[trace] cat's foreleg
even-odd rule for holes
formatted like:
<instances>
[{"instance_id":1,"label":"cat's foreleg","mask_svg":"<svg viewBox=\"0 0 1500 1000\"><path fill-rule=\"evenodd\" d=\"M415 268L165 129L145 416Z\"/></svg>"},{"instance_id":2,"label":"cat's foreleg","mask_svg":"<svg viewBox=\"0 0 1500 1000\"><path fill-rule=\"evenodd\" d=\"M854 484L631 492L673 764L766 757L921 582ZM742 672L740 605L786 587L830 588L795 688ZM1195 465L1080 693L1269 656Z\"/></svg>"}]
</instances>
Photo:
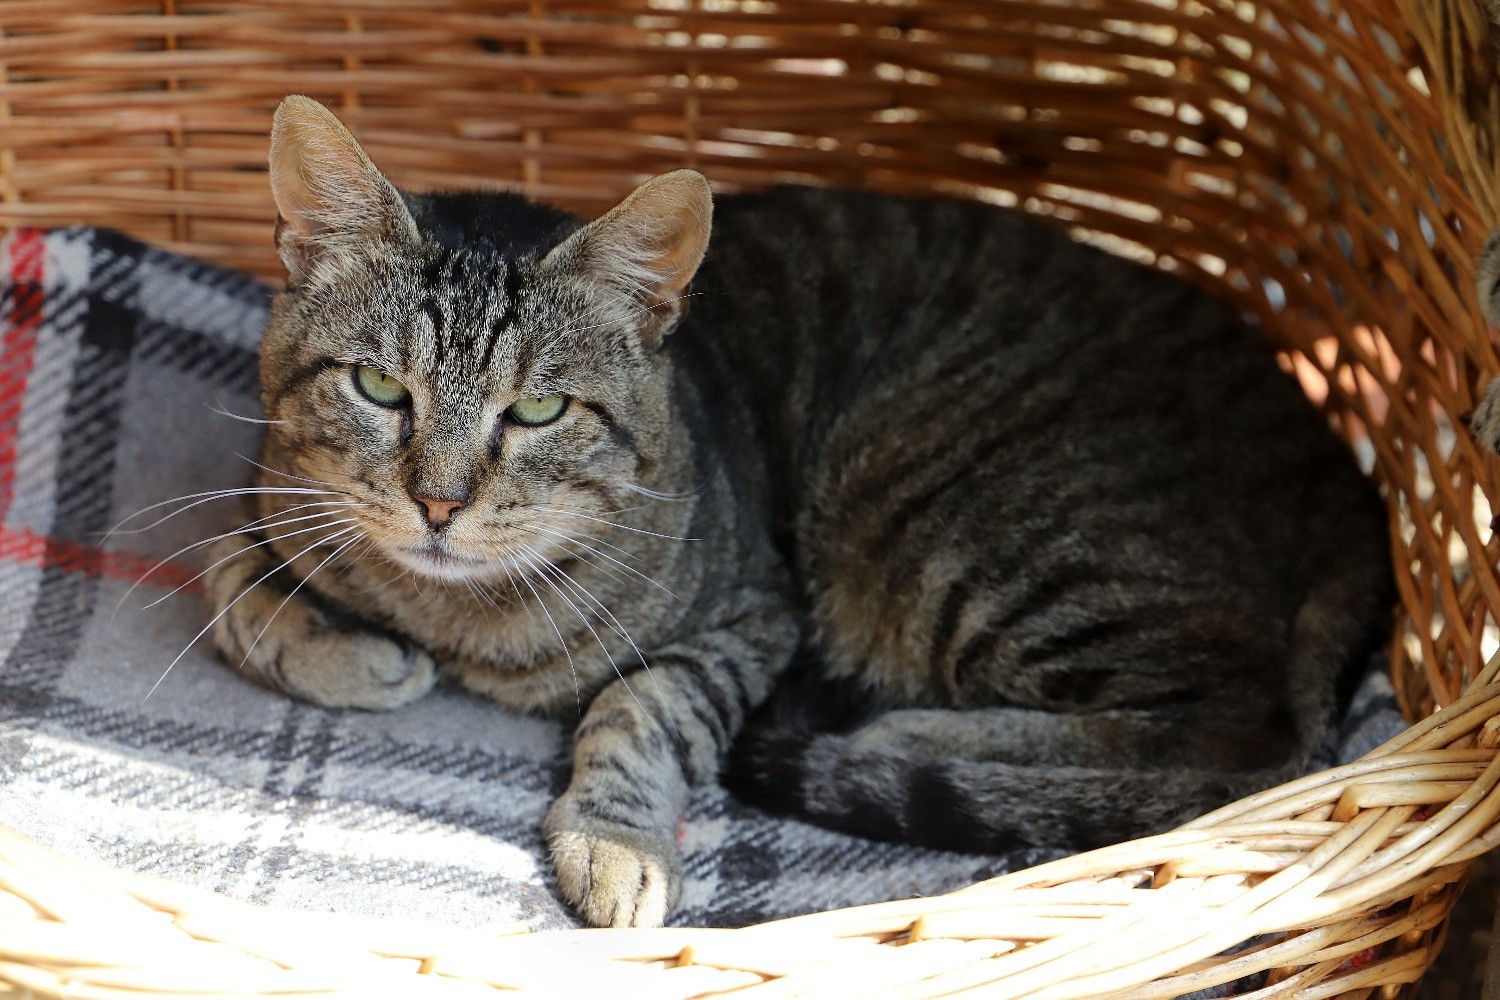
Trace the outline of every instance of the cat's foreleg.
<instances>
[{"instance_id":1,"label":"cat's foreleg","mask_svg":"<svg viewBox=\"0 0 1500 1000\"><path fill-rule=\"evenodd\" d=\"M414 700L430 691L437 675L432 657L415 645L322 608L304 586L298 591L298 579L276 571L282 560L250 536L238 536L223 540L210 550L211 569L204 578L214 615L213 640L225 661L264 685L322 706L390 709Z\"/></svg>"},{"instance_id":2,"label":"cat's foreleg","mask_svg":"<svg viewBox=\"0 0 1500 1000\"><path fill-rule=\"evenodd\" d=\"M543 825L563 892L592 926L655 926L661 924L680 896L682 862L675 832L691 786L715 779L724 756L750 710L766 697L775 678L788 662L798 637L795 619L776 596L759 593L746 595L727 621L649 654L650 672L639 670L607 687L592 703L576 733L573 774L568 789L553 805Z\"/></svg>"}]
</instances>

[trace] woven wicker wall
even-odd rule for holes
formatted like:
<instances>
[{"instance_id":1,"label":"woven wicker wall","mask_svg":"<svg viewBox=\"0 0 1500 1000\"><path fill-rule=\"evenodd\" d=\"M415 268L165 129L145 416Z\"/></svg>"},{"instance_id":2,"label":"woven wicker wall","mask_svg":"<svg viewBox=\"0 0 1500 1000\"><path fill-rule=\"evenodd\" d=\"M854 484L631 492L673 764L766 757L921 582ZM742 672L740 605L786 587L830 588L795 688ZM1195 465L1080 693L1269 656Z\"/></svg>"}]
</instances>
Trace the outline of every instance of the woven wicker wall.
<instances>
[{"instance_id":1,"label":"woven wicker wall","mask_svg":"<svg viewBox=\"0 0 1500 1000\"><path fill-rule=\"evenodd\" d=\"M1500 367L1472 295L1472 255L1500 216L1496 158L1500 97L1483 0L654 0L554 3L543 0L220 0L5 0L0 6L0 225L93 222L235 267L276 274L264 156L271 109L286 92L308 93L334 107L398 184L514 188L593 214L652 173L685 164L702 168L722 191L783 180L950 194L1020 207L1116 250L1209 285L1256 312L1288 349L1287 359L1350 439L1363 442L1388 493L1403 608L1392 672L1412 718L1454 701L1500 642L1500 583L1486 547L1497 468L1454 423L1473 406L1475 384ZM1441 933L1430 919L1405 947L1426 956ZM1420 903L1446 911L1447 896Z\"/></svg>"}]
</instances>

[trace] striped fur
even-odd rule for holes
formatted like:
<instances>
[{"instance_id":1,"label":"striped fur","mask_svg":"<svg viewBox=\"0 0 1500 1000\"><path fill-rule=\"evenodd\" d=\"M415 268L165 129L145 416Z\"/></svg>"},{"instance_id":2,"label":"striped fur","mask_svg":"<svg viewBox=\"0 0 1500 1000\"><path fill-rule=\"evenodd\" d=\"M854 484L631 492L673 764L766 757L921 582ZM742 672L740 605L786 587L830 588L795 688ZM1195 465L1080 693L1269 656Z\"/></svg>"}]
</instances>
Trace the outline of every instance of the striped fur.
<instances>
[{"instance_id":1,"label":"striped fur","mask_svg":"<svg viewBox=\"0 0 1500 1000\"><path fill-rule=\"evenodd\" d=\"M419 696L441 675L523 710L579 715L572 780L545 822L563 891L593 924L657 924L674 903L682 877L673 832L689 786L721 773L747 798L846 830L969 850L1033 843L1088 845L1155 828L1298 769L1330 720L1339 676L1382 634L1391 578L1378 497L1260 340L1220 305L1175 281L1074 244L1019 217L975 205L794 189L718 200L709 252L684 299L709 226L703 181L684 171L662 177L590 226L510 195L397 195L321 107L291 98L278 117L279 156L312 149L283 186L339 148L341 196L307 183L315 207L284 194L281 245L294 279L277 301L262 351L265 488L327 491L260 495L261 535L226 543L211 581L221 651L270 685L322 703L388 708ZM376 407L354 389L352 364L374 365L410 387L405 409ZM512 400L551 393L571 399L561 419L537 429L506 422ZM463 501L444 529L430 527L415 497Z\"/></svg>"},{"instance_id":2,"label":"striped fur","mask_svg":"<svg viewBox=\"0 0 1500 1000\"><path fill-rule=\"evenodd\" d=\"M1500 327L1500 233L1491 233L1476 261L1476 294L1485 318L1492 327ZM1491 379L1469 421L1477 439L1493 451L1500 452L1500 379ZM1492 525L1500 523L1500 515L1497 515Z\"/></svg>"}]
</instances>

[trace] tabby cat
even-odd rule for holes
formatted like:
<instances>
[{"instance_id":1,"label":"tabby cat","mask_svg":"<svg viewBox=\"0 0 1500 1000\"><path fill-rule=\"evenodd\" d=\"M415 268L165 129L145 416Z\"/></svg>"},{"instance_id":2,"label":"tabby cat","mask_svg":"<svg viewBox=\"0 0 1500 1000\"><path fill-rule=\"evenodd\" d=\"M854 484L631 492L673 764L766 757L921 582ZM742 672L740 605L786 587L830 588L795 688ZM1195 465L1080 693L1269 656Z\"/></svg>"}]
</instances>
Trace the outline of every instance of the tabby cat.
<instances>
[{"instance_id":1,"label":"tabby cat","mask_svg":"<svg viewBox=\"0 0 1500 1000\"><path fill-rule=\"evenodd\" d=\"M690 786L721 776L748 799L853 833L984 852L1024 844L1094 845L1155 830L1298 771L1325 730L1346 668L1359 663L1387 625L1391 576L1381 501L1262 340L1224 306L1170 277L1108 256L1018 216L975 204L789 188L713 201L704 178L684 169L653 178L592 224L510 194L407 194L389 184L330 111L293 96L277 111L270 152L279 251L290 275L264 337L260 368L268 427L256 522L218 549L210 587L221 654L266 684L321 705L389 709L423 696L441 675L516 708L578 718L571 782L544 820L562 891L592 925L657 925L670 913L682 879L675 830Z\"/></svg>"}]
</instances>

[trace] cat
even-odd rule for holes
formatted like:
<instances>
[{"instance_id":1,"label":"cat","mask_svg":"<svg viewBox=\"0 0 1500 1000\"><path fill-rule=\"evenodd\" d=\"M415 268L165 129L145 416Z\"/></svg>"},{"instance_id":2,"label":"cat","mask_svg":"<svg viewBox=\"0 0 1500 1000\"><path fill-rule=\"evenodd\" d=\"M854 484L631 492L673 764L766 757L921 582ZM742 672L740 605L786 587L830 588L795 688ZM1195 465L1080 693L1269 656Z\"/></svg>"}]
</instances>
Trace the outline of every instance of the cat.
<instances>
[{"instance_id":1,"label":"cat","mask_svg":"<svg viewBox=\"0 0 1500 1000\"><path fill-rule=\"evenodd\" d=\"M1019 215L968 202L789 187L714 200L702 175L682 169L653 178L593 223L511 194L406 194L387 181L333 114L309 98L287 97L276 112L269 151L279 253L289 275L265 333L259 363L267 421L255 522L218 546L208 586L220 654L266 685L322 705L390 709L423 696L441 675L515 708L578 719L570 782L543 821L561 891L590 925L659 925L678 899L683 869L674 835L690 786L724 777L746 799L842 830L976 852L1034 843L1086 847L1150 832L1297 773L1321 737L1345 680L1390 628L1391 570L1381 499L1263 340L1228 307L1172 277L1089 248Z\"/></svg>"}]
</instances>

